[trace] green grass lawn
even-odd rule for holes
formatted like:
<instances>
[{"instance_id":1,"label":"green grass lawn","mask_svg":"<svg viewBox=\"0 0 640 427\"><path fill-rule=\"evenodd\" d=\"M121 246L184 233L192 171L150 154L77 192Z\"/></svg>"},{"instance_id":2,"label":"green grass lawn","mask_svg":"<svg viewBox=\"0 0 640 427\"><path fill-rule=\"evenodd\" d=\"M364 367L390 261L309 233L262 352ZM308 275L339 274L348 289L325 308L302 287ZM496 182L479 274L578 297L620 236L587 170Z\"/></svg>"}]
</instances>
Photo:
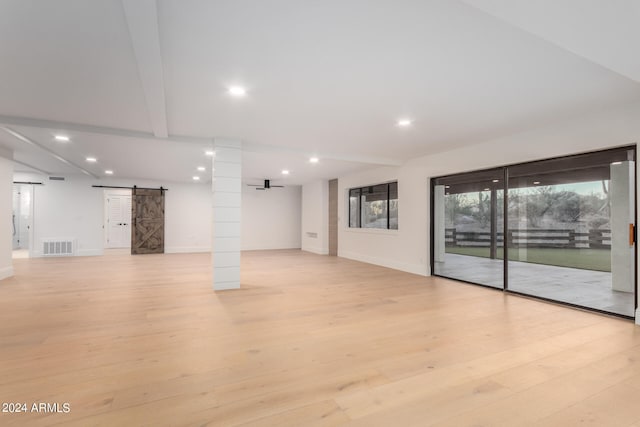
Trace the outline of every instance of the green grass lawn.
<instances>
[{"instance_id":1,"label":"green grass lawn","mask_svg":"<svg viewBox=\"0 0 640 427\"><path fill-rule=\"evenodd\" d=\"M609 272L611 271L611 265L610 250L606 249L573 249L551 248L530 248L521 250L513 248L509 250L509 260L514 261L523 261L532 263L568 267L590 270ZM446 252L463 255L468 255L489 258L489 248L485 247L446 247ZM502 248L498 248L497 254L498 258L503 259L503 252ZM522 259L519 258L519 254L523 254Z\"/></svg>"}]
</instances>

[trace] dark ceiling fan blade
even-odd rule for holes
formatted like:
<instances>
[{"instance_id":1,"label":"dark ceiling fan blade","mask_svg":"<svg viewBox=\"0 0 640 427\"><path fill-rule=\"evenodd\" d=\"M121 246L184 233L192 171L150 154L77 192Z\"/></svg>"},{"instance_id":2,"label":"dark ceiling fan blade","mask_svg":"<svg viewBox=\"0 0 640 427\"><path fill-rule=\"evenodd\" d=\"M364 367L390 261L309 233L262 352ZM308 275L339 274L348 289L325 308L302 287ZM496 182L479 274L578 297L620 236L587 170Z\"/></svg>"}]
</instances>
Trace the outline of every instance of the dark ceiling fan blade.
<instances>
[{"instance_id":1,"label":"dark ceiling fan blade","mask_svg":"<svg viewBox=\"0 0 640 427\"><path fill-rule=\"evenodd\" d=\"M257 190L266 190L272 188L284 188L284 186L282 185L271 185L271 183L269 179L265 179L263 184L262 185L256 184L246 184L247 186L256 187Z\"/></svg>"}]
</instances>

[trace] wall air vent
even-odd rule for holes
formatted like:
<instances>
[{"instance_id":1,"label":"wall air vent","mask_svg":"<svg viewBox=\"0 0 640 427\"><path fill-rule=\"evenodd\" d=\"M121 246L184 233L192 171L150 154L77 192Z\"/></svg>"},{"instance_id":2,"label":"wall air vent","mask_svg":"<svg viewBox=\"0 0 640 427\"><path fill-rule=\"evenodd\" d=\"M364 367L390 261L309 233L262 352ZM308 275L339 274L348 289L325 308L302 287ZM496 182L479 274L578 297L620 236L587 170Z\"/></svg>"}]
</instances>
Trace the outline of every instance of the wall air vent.
<instances>
[{"instance_id":1,"label":"wall air vent","mask_svg":"<svg viewBox=\"0 0 640 427\"><path fill-rule=\"evenodd\" d=\"M74 256L75 254L76 244L75 239L57 239L49 238L47 239L43 239L42 253L44 257L55 256Z\"/></svg>"},{"instance_id":2,"label":"wall air vent","mask_svg":"<svg viewBox=\"0 0 640 427\"><path fill-rule=\"evenodd\" d=\"M51 176L50 175L49 180L56 181L64 181L65 179L65 177Z\"/></svg>"}]
</instances>

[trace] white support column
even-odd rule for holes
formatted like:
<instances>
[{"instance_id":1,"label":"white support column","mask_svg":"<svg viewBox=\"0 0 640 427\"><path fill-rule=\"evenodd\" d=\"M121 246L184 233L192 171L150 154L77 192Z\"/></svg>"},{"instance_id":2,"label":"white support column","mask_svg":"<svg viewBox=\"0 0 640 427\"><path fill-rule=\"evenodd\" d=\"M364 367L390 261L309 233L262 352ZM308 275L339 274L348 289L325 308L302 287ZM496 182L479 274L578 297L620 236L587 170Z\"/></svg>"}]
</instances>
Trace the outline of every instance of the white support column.
<instances>
[{"instance_id":1,"label":"white support column","mask_svg":"<svg viewBox=\"0 0 640 427\"><path fill-rule=\"evenodd\" d=\"M635 190L634 181L635 165L633 161L626 161L619 163L613 163L610 167L610 188L609 192L611 212L611 256L612 290L626 292L634 292L635 280L634 245L629 242L630 224L634 223L635 214L633 205Z\"/></svg>"},{"instance_id":2,"label":"white support column","mask_svg":"<svg viewBox=\"0 0 640 427\"><path fill-rule=\"evenodd\" d=\"M214 142L215 154L213 161L213 236L212 240L213 282L214 290L240 289L241 210L241 175L242 157L241 142L217 140Z\"/></svg>"},{"instance_id":3,"label":"white support column","mask_svg":"<svg viewBox=\"0 0 640 427\"><path fill-rule=\"evenodd\" d=\"M445 262L445 189L444 185L436 185L434 188L434 246L434 263L436 264Z\"/></svg>"}]
</instances>

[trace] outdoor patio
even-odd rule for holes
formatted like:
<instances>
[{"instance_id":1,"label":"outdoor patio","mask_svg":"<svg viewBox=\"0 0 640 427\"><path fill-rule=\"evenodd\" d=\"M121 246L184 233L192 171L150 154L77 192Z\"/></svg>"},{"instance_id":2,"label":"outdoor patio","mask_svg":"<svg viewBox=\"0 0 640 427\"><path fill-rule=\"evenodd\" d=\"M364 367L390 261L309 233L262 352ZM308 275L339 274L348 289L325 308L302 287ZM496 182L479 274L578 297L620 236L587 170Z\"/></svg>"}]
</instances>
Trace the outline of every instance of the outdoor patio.
<instances>
[{"instance_id":1,"label":"outdoor patio","mask_svg":"<svg viewBox=\"0 0 640 427\"><path fill-rule=\"evenodd\" d=\"M509 289L518 292L628 316L634 316L634 294L611 290L611 273L514 261L509 261ZM446 253L444 263L435 263L435 273L442 276L495 287L502 288L503 284L503 261L499 259L492 259L473 256Z\"/></svg>"}]
</instances>

